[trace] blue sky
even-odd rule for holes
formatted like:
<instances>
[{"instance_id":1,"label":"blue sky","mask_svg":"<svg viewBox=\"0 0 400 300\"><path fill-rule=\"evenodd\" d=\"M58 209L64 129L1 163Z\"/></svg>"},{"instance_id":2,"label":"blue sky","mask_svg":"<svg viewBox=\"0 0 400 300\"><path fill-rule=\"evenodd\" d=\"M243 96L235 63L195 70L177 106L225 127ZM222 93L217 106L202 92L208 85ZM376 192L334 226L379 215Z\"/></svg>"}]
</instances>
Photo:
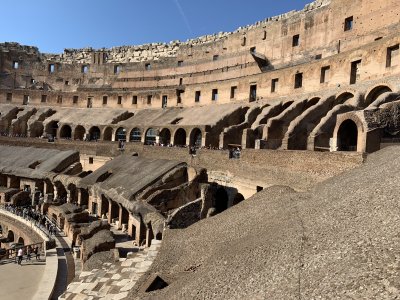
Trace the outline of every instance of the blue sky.
<instances>
[{"instance_id":1,"label":"blue sky","mask_svg":"<svg viewBox=\"0 0 400 300\"><path fill-rule=\"evenodd\" d=\"M66 48L75 48L90 47L97 48L127 45L136 45L153 42L168 42L172 40L185 40L203 35L216 33L222 31L232 31L238 28L294 9L299 10L312 0L145 0L109 0L1 0L0 35L0 42L18 42L25 45L38 46L41 52L52 53L61 53Z\"/></svg>"}]
</instances>

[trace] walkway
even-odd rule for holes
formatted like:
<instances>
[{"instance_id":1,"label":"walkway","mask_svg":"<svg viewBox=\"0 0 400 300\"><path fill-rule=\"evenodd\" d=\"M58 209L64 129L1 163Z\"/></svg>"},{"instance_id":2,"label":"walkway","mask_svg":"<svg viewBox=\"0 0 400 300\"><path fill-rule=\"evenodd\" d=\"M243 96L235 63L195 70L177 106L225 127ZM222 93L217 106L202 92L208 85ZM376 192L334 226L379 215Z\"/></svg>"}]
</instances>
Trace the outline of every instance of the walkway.
<instances>
[{"instance_id":1,"label":"walkway","mask_svg":"<svg viewBox=\"0 0 400 300\"><path fill-rule=\"evenodd\" d=\"M121 258L117 263L103 263L101 269L94 269L90 271L81 273L79 277L74 280L68 287L67 292L62 295L60 299L70 300L85 299L110 299L114 300L125 299L130 291L136 283L139 278L148 270L157 255L162 242L157 240L152 240L152 246L143 251L135 253L130 253L127 258Z\"/></svg>"},{"instance_id":2,"label":"walkway","mask_svg":"<svg viewBox=\"0 0 400 300\"><path fill-rule=\"evenodd\" d=\"M5 260L0 262L0 299L4 300L27 299L32 299L32 297L37 292L43 277L46 264L45 260L37 261L33 259L27 263L24 258L22 265L20 266L11 260Z\"/></svg>"}]
</instances>

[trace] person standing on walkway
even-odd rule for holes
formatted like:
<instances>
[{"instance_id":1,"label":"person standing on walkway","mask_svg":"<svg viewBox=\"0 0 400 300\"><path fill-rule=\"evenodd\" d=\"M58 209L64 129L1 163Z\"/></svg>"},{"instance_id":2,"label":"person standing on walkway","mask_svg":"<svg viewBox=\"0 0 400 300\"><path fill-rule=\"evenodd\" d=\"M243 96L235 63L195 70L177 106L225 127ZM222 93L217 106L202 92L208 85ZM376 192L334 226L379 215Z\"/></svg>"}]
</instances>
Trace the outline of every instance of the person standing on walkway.
<instances>
[{"instance_id":1,"label":"person standing on walkway","mask_svg":"<svg viewBox=\"0 0 400 300\"><path fill-rule=\"evenodd\" d=\"M26 260L26 261L31 260L31 257L32 249L30 245L27 247Z\"/></svg>"},{"instance_id":2,"label":"person standing on walkway","mask_svg":"<svg viewBox=\"0 0 400 300\"><path fill-rule=\"evenodd\" d=\"M21 265L23 257L23 249L21 248L19 248L18 253L18 264Z\"/></svg>"},{"instance_id":3,"label":"person standing on walkway","mask_svg":"<svg viewBox=\"0 0 400 300\"><path fill-rule=\"evenodd\" d=\"M36 260L40 260L40 253L38 245L36 245L34 249L35 257L36 255Z\"/></svg>"}]
</instances>

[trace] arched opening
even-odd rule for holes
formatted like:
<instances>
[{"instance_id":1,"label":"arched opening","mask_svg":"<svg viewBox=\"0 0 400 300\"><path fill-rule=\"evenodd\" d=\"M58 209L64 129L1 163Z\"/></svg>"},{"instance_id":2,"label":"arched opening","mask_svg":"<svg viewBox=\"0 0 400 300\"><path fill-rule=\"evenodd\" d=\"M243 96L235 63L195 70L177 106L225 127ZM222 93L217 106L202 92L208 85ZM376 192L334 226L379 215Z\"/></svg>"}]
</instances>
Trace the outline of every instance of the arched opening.
<instances>
[{"instance_id":1,"label":"arched opening","mask_svg":"<svg viewBox=\"0 0 400 300\"><path fill-rule=\"evenodd\" d=\"M29 129L30 133L30 137L35 138L42 137L43 135L44 127L42 123L34 123L33 125L32 123Z\"/></svg>"},{"instance_id":2,"label":"arched opening","mask_svg":"<svg viewBox=\"0 0 400 300\"><path fill-rule=\"evenodd\" d=\"M200 129L199 128L195 128L191 131L190 138L190 146L195 146L196 148L200 148L202 144L202 133Z\"/></svg>"},{"instance_id":3,"label":"arched opening","mask_svg":"<svg viewBox=\"0 0 400 300\"><path fill-rule=\"evenodd\" d=\"M120 224L124 229L124 227L127 228L129 221L129 213L126 208L125 209L122 205L121 208L121 224Z\"/></svg>"},{"instance_id":4,"label":"arched opening","mask_svg":"<svg viewBox=\"0 0 400 300\"><path fill-rule=\"evenodd\" d=\"M133 240L137 240L136 239L137 234L136 236L136 230L137 230L135 225L132 224L131 229L132 235L131 236Z\"/></svg>"},{"instance_id":5,"label":"arched opening","mask_svg":"<svg viewBox=\"0 0 400 300\"><path fill-rule=\"evenodd\" d=\"M12 230L9 230L7 234L7 240L10 244L10 242L14 242L15 238L15 236Z\"/></svg>"},{"instance_id":6,"label":"arched opening","mask_svg":"<svg viewBox=\"0 0 400 300\"><path fill-rule=\"evenodd\" d=\"M101 197L101 212L100 210L101 217L102 219L106 219L108 218L109 208L109 203L107 199L103 194Z\"/></svg>"},{"instance_id":7,"label":"arched opening","mask_svg":"<svg viewBox=\"0 0 400 300\"><path fill-rule=\"evenodd\" d=\"M84 127L80 125L76 126L74 134L74 139L77 140L83 140L85 135L86 131Z\"/></svg>"},{"instance_id":8,"label":"arched opening","mask_svg":"<svg viewBox=\"0 0 400 300\"><path fill-rule=\"evenodd\" d=\"M165 145L169 145L171 142L171 133L169 129L165 128L163 129L162 129L159 136L160 142L161 144Z\"/></svg>"},{"instance_id":9,"label":"arched opening","mask_svg":"<svg viewBox=\"0 0 400 300\"><path fill-rule=\"evenodd\" d=\"M174 141L174 145L177 146L185 146L186 144L186 131L184 129L180 128L175 132Z\"/></svg>"},{"instance_id":10,"label":"arched opening","mask_svg":"<svg viewBox=\"0 0 400 300\"><path fill-rule=\"evenodd\" d=\"M343 92L345 93L341 94L337 97L336 98L334 102L333 101L333 106L340 104L344 104L347 101L353 98L354 98L354 94L353 94L349 92Z\"/></svg>"},{"instance_id":11,"label":"arched opening","mask_svg":"<svg viewBox=\"0 0 400 300\"><path fill-rule=\"evenodd\" d=\"M385 93L392 92L392 90L387 86L378 86L374 88L373 88L366 97L366 106L370 105L373 102L378 99L378 97Z\"/></svg>"},{"instance_id":12,"label":"arched opening","mask_svg":"<svg viewBox=\"0 0 400 300\"><path fill-rule=\"evenodd\" d=\"M219 187L216 192L215 194L214 201L214 206L216 210L216 213L220 213L227 209L228 207L228 205L229 199L228 194L224 187Z\"/></svg>"},{"instance_id":13,"label":"arched opening","mask_svg":"<svg viewBox=\"0 0 400 300\"><path fill-rule=\"evenodd\" d=\"M162 232L158 232L160 233L157 233L155 239L158 240L162 240Z\"/></svg>"},{"instance_id":14,"label":"arched opening","mask_svg":"<svg viewBox=\"0 0 400 300\"><path fill-rule=\"evenodd\" d=\"M234 198L232 205L235 205L243 201L244 200L244 196L240 193L237 193Z\"/></svg>"},{"instance_id":15,"label":"arched opening","mask_svg":"<svg viewBox=\"0 0 400 300\"><path fill-rule=\"evenodd\" d=\"M24 239L21 237L18 238L18 243L24 245L26 245L24 243Z\"/></svg>"},{"instance_id":16,"label":"arched opening","mask_svg":"<svg viewBox=\"0 0 400 300\"><path fill-rule=\"evenodd\" d=\"M60 130L60 138L69 139L71 139L72 130L70 126L68 125L63 125Z\"/></svg>"},{"instance_id":17,"label":"arched opening","mask_svg":"<svg viewBox=\"0 0 400 300\"><path fill-rule=\"evenodd\" d=\"M151 223L149 223L147 224L146 241L146 246L149 247L151 246L151 242L154 238L154 235Z\"/></svg>"},{"instance_id":18,"label":"arched opening","mask_svg":"<svg viewBox=\"0 0 400 300\"><path fill-rule=\"evenodd\" d=\"M115 221L118 221L119 215L119 207L117 203L113 201L110 201L111 205L110 207L111 211L109 212L111 217L111 223L115 223Z\"/></svg>"},{"instance_id":19,"label":"arched opening","mask_svg":"<svg viewBox=\"0 0 400 300\"><path fill-rule=\"evenodd\" d=\"M56 202L65 203L66 203L67 199L67 192L64 186L61 182L58 181L54 183L55 189L56 187L57 194L57 198L55 200Z\"/></svg>"},{"instance_id":20,"label":"arched opening","mask_svg":"<svg viewBox=\"0 0 400 300\"><path fill-rule=\"evenodd\" d=\"M107 127L104 131L103 140L107 141L111 141L112 139L112 135L113 129L111 127Z\"/></svg>"},{"instance_id":21,"label":"arched opening","mask_svg":"<svg viewBox=\"0 0 400 300\"><path fill-rule=\"evenodd\" d=\"M126 141L126 129L121 127L119 128L118 128L115 134L115 140L118 141Z\"/></svg>"},{"instance_id":22,"label":"arched opening","mask_svg":"<svg viewBox=\"0 0 400 300\"><path fill-rule=\"evenodd\" d=\"M138 128L134 128L130 133L130 141L133 142L141 142L141 130Z\"/></svg>"},{"instance_id":23,"label":"arched opening","mask_svg":"<svg viewBox=\"0 0 400 300\"><path fill-rule=\"evenodd\" d=\"M100 129L96 126L94 126L90 128L89 133L89 138L92 142L92 140L98 141L96 140L100 139L100 133L101 135Z\"/></svg>"},{"instance_id":24,"label":"arched opening","mask_svg":"<svg viewBox=\"0 0 400 300\"><path fill-rule=\"evenodd\" d=\"M80 206L85 206L86 208L88 207L89 199L89 194L87 190L85 189L80 189L80 193L81 197L80 202Z\"/></svg>"},{"instance_id":25,"label":"arched opening","mask_svg":"<svg viewBox=\"0 0 400 300\"><path fill-rule=\"evenodd\" d=\"M155 144L154 143L156 142L157 130L153 128L149 128L146 132L145 139L145 145Z\"/></svg>"},{"instance_id":26,"label":"arched opening","mask_svg":"<svg viewBox=\"0 0 400 300\"><path fill-rule=\"evenodd\" d=\"M59 127L58 125L58 121L53 121L49 122L46 126L46 133L52 137L56 137L57 135L57 131Z\"/></svg>"},{"instance_id":27,"label":"arched opening","mask_svg":"<svg viewBox=\"0 0 400 300\"><path fill-rule=\"evenodd\" d=\"M341 151L357 151L358 134L358 130L357 126L354 121L350 120L345 120L340 126L338 131L337 142L338 150Z\"/></svg>"}]
</instances>

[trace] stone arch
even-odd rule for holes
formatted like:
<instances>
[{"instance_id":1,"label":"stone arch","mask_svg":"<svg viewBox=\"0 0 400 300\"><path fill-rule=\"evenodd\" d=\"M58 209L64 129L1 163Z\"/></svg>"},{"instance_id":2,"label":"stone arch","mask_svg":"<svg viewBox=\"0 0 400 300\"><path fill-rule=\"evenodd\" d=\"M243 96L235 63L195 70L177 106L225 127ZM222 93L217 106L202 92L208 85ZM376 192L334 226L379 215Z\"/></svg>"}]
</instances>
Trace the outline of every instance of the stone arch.
<instances>
[{"instance_id":1,"label":"stone arch","mask_svg":"<svg viewBox=\"0 0 400 300\"><path fill-rule=\"evenodd\" d=\"M13 231L11 230L9 230L7 234L7 241L10 242L14 242L15 240L15 235Z\"/></svg>"},{"instance_id":2,"label":"stone arch","mask_svg":"<svg viewBox=\"0 0 400 300\"><path fill-rule=\"evenodd\" d=\"M46 134L53 136L51 137L55 137L57 136L57 132L59 128L58 121L50 121L46 126Z\"/></svg>"},{"instance_id":3,"label":"stone arch","mask_svg":"<svg viewBox=\"0 0 400 300\"><path fill-rule=\"evenodd\" d=\"M190 146L194 146L200 148L202 145L202 131L198 128L193 128L190 134Z\"/></svg>"},{"instance_id":4,"label":"stone arch","mask_svg":"<svg viewBox=\"0 0 400 300\"><path fill-rule=\"evenodd\" d=\"M71 126L67 125L63 125L60 130L60 138L69 139L71 139L72 135L72 131Z\"/></svg>"},{"instance_id":5,"label":"stone arch","mask_svg":"<svg viewBox=\"0 0 400 300\"><path fill-rule=\"evenodd\" d=\"M44 131L44 127L42 123L37 122L33 124L29 127L29 136L33 138L37 138L43 136Z\"/></svg>"},{"instance_id":6,"label":"stone arch","mask_svg":"<svg viewBox=\"0 0 400 300\"><path fill-rule=\"evenodd\" d=\"M54 181L54 187L56 188L57 194L57 199L54 199L59 202L64 203L66 202L67 196L68 195L67 191L65 187L60 181L56 181L55 183Z\"/></svg>"},{"instance_id":7,"label":"stone arch","mask_svg":"<svg viewBox=\"0 0 400 300\"><path fill-rule=\"evenodd\" d=\"M354 93L351 91L345 91L343 92L342 92L335 97L335 101L333 102L337 105L338 104L343 104L349 100L355 97L355 93Z\"/></svg>"},{"instance_id":8,"label":"stone arch","mask_svg":"<svg viewBox=\"0 0 400 300\"><path fill-rule=\"evenodd\" d=\"M162 232L158 232L155 237L156 240L162 240Z\"/></svg>"},{"instance_id":9,"label":"stone arch","mask_svg":"<svg viewBox=\"0 0 400 300\"><path fill-rule=\"evenodd\" d=\"M122 127L120 127L116 130L115 135L115 140L118 141L126 141L126 129Z\"/></svg>"},{"instance_id":10,"label":"stone arch","mask_svg":"<svg viewBox=\"0 0 400 300\"><path fill-rule=\"evenodd\" d=\"M130 133L130 140L128 141L133 142L141 142L141 132L140 128L135 127L135 128L132 129Z\"/></svg>"},{"instance_id":11,"label":"stone arch","mask_svg":"<svg viewBox=\"0 0 400 300\"><path fill-rule=\"evenodd\" d=\"M83 126L79 125L75 127L74 134L74 139L77 140L83 140L85 136L86 130Z\"/></svg>"},{"instance_id":12,"label":"stone arch","mask_svg":"<svg viewBox=\"0 0 400 300\"><path fill-rule=\"evenodd\" d=\"M100 129L98 128L100 127L94 126L89 129L89 139L92 140L96 140L100 139L101 133Z\"/></svg>"},{"instance_id":13,"label":"stone arch","mask_svg":"<svg viewBox=\"0 0 400 300\"><path fill-rule=\"evenodd\" d=\"M18 239L18 243L24 245L25 245L23 237L19 237Z\"/></svg>"},{"instance_id":14,"label":"stone arch","mask_svg":"<svg viewBox=\"0 0 400 300\"><path fill-rule=\"evenodd\" d=\"M176 130L174 136L174 145L177 146L185 146L186 144L186 131L182 128L180 128Z\"/></svg>"},{"instance_id":15,"label":"stone arch","mask_svg":"<svg viewBox=\"0 0 400 300\"><path fill-rule=\"evenodd\" d=\"M145 145L149 145L154 143L155 141L156 143L157 131L157 130L153 128L148 128L145 135Z\"/></svg>"},{"instance_id":16,"label":"stone arch","mask_svg":"<svg viewBox=\"0 0 400 300\"><path fill-rule=\"evenodd\" d=\"M350 119L346 119L348 120L343 121L338 128L337 137L337 145L338 151L357 151L358 139L358 127L356 123L352 120Z\"/></svg>"},{"instance_id":17,"label":"stone arch","mask_svg":"<svg viewBox=\"0 0 400 300\"><path fill-rule=\"evenodd\" d=\"M245 200L244 196L240 193L237 193L234 198L232 204L233 205L235 205L243 201L244 200Z\"/></svg>"},{"instance_id":18,"label":"stone arch","mask_svg":"<svg viewBox=\"0 0 400 300\"><path fill-rule=\"evenodd\" d=\"M383 84L382 84L380 85L375 86L368 91L367 91L365 99L365 106L367 106L369 105L376 100L377 100L378 97L385 93L391 92L394 90L387 85Z\"/></svg>"},{"instance_id":19,"label":"stone arch","mask_svg":"<svg viewBox=\"0 0 400 300\"><path fill-rule=\"evenodd\" d=\"M104 130L103 136L103 140L107 141L111 141L112 139L113 129L110 127L106 127Z\"/></svg>"},{"instance_id":20,"label":"stone arch","mask_svg":"<svg viewBox=\"0 0 400 300\"><path fill-rule=\"evenodd\" d=\"M171 133L169 129L167 128L165 128L160 131L159 138L160 143L164 145L169 145L171 142Z\"/></svg>"},{"instance_id":21,"label":"stone arch","mask_svg":"<svg viewBox=\"0 0 400 300\"><path fill-rule=\"evenodd\" d=\"M229 196L228 193L224 187L220 186L221 187L218 187L214 195L214 205L216 212L216 213L220 213L227 209L228 207L229 200Z\"/></svg>"}]
</instances>

